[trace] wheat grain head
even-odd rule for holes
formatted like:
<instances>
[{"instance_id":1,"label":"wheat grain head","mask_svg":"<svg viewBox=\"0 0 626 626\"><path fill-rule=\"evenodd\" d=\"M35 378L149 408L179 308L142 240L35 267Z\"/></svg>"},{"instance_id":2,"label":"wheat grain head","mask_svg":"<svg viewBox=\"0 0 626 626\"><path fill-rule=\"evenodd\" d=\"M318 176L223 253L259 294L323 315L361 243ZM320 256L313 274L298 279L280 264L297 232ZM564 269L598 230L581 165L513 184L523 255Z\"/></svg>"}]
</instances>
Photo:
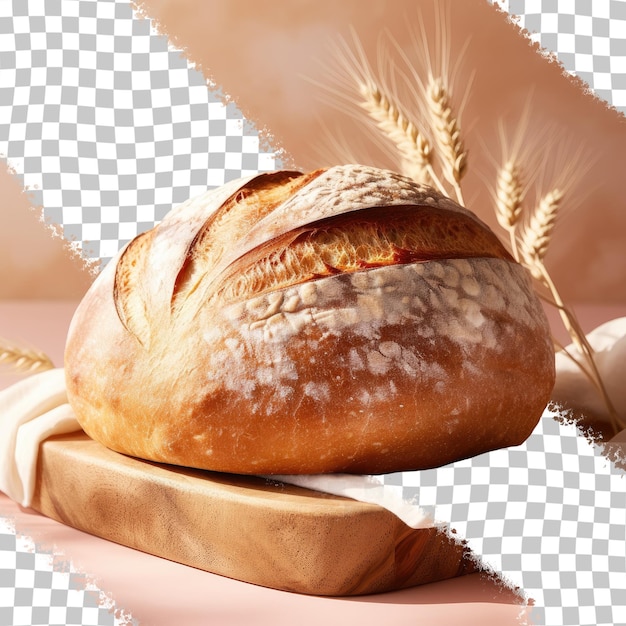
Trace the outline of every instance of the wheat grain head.
<instances>
[{"instance_id":1,"label":"wheat grain head","mask_svg":"<svg viewBox=\"0 0 626 626\"><path fill-rule=\"evenodd\" d=\"M34 373L54 368L54 365L49 357L42 352L16 345L11 343L4 339L0 338L0 366L6 371L10 371L14 373Z\"/></svg>"},{"instance_id":2,"label":"wheat grain head","mask_svg":"<svg viewBox=\"0 0 626 626\"><path fill-rule=\"evenodd\" d=\"M523 179L521 169L516 161L512 160L508 160L500 169L497 175L495 194L496 216L498 222L505 230L510 231L516 226L520 218L523 208L522 204L524 196L524 192Z\"/></svg>"},{"instance_id":3,"label":"wheat grain head","mask_svg":"<svg viewBox=\"0 0 626 626\"><path fill-rule=\"evenodd\" d=\"M541 280L544 275L538 266L542 264L550 243L556 223L559 210L564 194L560 189L553 189L544 195L540 200L527 225L523 230L519 240L519 248L522 258L534 277Z\"/></svg>"},{"instance_id":4,"label":"wheat grain head","mask_svg":"<svg viewBox=\"0 0 626 626\"><path fill-rule=\"evenodd\" d=\"M432 178L429 172L432 154L430 144L426 138L420 133L416 126L403 112L391 96L386 93L372 80L369 84L363 83L358 86L360 94L362 98L361 105L385 136L387 136L396 147L400 156L400 162L404 173L412 177L418 182L432 184Z\"/></svg>"},{"instance_id":5,"label":"wheat grain head","mask_svg":"<svg viewBox=\"0 0 626 626\"><path fill-rule=\"evenodd\" d=\"M444 174L447 179L456 189L467 169L467 153L462 140L460 122L454 113L449 92L444 79L440 77L429 76L427 90L427 99L433 133L436 143L441 152L444 168Z\"/></svg>"}]
</instances>

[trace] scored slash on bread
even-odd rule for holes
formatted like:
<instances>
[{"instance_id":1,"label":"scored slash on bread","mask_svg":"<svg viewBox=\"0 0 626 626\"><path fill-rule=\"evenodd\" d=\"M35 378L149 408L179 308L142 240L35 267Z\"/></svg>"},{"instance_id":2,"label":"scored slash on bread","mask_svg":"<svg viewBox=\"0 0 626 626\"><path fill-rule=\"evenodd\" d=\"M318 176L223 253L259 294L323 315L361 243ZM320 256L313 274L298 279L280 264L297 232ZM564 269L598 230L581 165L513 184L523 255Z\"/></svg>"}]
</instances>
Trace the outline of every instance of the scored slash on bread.
<instances>
[{"instance_id":1,"label":"scored slash on bread","mask_svg":"<svg viewBox=\"0 0 626 626\"><path fill-rule=\"evenodd\" d=\"M377 473L433 467L499 447L520 444L535 427L549 398L554 379L554 355L546 318L526 272L506 251L494 234L473 214L437 192L394 173L365 166L347 165L309 173L275 172L228 183L174 209L158 226L134 239L101 273L77 310L67 339L66 366L69 399L85 432L108 447L140 458L206 469L239 473L286 474L338 472Z\"/></svg>"}]
</instances>

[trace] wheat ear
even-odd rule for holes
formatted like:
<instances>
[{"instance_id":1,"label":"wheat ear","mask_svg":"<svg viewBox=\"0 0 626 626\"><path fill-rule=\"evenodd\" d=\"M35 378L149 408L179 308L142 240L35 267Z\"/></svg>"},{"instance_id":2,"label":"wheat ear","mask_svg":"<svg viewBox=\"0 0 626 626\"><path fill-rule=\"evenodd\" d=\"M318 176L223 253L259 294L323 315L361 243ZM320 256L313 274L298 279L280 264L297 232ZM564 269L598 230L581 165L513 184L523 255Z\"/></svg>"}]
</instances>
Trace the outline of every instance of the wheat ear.
<instances>
[{"instance_id":1,"label":"wheat ear","mask_svg":"<svg viewBox=\"0 0 626 626\"><path fill-rule=\"evenodd\" d=\"M509 160L500 169L497 177L495 197L496 215L497 220L501 227L506 230L509 234L512 252L516 260L519 261L519 257L516 240L516 229L522 213L523 207L522 205L524 193L520 168L514 160Z\"/></svg>"},{"instance_id":2,"label":"wheat ear","mask_svg":"<svg viewBox=\"0 0 626 626\"><path fill-rule=\"evenodd\" d=\"M558 212L564 193L558 189L554 189L543 196L540 200L531 218L520 239L520 252L535 277L541 281L542 275L539 266L543 261L555 227Z\"/></svg>"},{"instance_id":3,"label":"wheat ear","mask_svg":"<svg viewBox=\"0 0 626 626\"><path fill-rule=\"evenodd\" d=\"M6 366L8 369L18 373L34 373L54 368L54 365L49 357L42 352L14 345L5 340L0 337L0 366Z\"/></svg>"},{"instance_id":4,"label":"wheat ear","mask_svg":"<svg viewBox=\"0 0 626 626\"><path fill-rule=\"evenodd\" d=\"M443 193L443 187L432 167L432 152L430 144L426 138L420 133L415 124L404 115L397 104L374 83L359 83L359 91L362 98L361 105L378 127L395 145L401 157L405 172L417 181L435 185Z\"/></svg>"},{"instance_id":5,"label":"wheat ear","mask_svg":"<svg viewBox=\"0 0 626 626\"><path fill-rule=\"evenodd\" d=\"M573 311L566 307L544 263L544 259L555 227L557 215L564 193L555 188L542 197L519 241L518 255L534 277L548 289L564 325L574 344L582 356L583 363L571 354L567 353L596 387L606 406L610 417L612 429L616 432L626 427L613 405L596 365L593 350Z\"/></svg>"},{"instance_id":6,"label":"wheat ear","mask_svg":"<svg viewBox=\"0 0 626 626\"><path fill-rule=\"evenodd\" d=\"M431 75L426 89L429 115L434 132L435 140L440 150L443 159L444 175L453 188L460 204L464 205L460 182L467 168L467 153L464 147L461 137L460 123L455 115L450 102L450 96L442 78L435 78Z\"/></svg>"}]
</instances>

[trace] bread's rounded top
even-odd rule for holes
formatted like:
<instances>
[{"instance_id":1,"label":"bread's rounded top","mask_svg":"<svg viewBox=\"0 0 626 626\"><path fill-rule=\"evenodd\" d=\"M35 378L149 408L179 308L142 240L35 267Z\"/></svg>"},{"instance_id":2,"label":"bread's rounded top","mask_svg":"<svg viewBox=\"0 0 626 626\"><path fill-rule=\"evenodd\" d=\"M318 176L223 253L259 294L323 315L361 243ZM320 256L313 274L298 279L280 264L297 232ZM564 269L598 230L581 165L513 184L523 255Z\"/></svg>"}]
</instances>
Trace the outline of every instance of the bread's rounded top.
<instances>
[{"instance_id":1,"label":"bread's rounded top","mask_svg":"<svg viewBox=\"0 0 626 626\"><path fill-rule=\"evenodd\" d=\"M380 267L440 259L482 257L513 260L495 235L473 214L432 189L393 172L360 165L344 165L303 174L291 171L272 172L237 181L191 200L174 210L154 229L138 237L125 248L117 264L114 287L117 310L123 325L144 344L150 335L143 311L148 309L177 317L185 308L195 309L213 297L224 305L325 277Z\"/></svg>"}]
</instances>

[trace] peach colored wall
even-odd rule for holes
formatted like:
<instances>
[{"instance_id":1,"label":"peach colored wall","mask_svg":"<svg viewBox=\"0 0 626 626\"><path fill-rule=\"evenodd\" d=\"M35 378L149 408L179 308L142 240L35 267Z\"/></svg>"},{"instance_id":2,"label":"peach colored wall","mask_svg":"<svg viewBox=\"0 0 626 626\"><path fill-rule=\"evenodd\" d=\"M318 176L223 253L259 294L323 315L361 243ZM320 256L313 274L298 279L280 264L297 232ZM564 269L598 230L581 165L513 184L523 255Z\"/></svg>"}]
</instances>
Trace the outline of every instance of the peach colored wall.
<instances>
[{"instance_id":1,"label":"peach colored wall","mask_svg":"<svg viewBox=\"0 0 626 626\"><path fill-rule=\"evenodd\" d=\"M528 136L541 147L546 122L557 121L571 141L572 150L579 142L597 161L577 184L578 206L564 213L548 255L548 265L566 297L573 301L626 302L626 264L623 250L626 237L626 211L623 206L623 147L626 143L626 120L562 75L561 68L538 55L496 9L483 0L455 0L450 15L452 55L471 36L463 67L477 72L464 117L470 160L466 191L469 206L495 227L491 200L480 175L493 177L493 169L482 147L485 143L491 152L498 155L495 120L502 115L519 115L528 93L533 90L533 113ZM387 27L401 45L408 47L410 34L407 24L415 23L418 9L422 11L428 32L432 32L432 0L143 0L138 7L158 20L158 26L226 93L231 95L247 117L273 134L275 145L281 145L290 164L307 169L328 163L316 154L321 144L321 125L336 126L356 145L362 136L361 129L323 100L311 80L326 81L323 65L333 63L328 44L347 34L353 24L369 54L375 54L376 42L382 29ZM48 237L13 179L2 170L0 174L0 298L31 297L72 297L80 295L92 279L72 260L59 239Z\"/></svg>"},{"instance_id":2,"label":"peach colored wall","mask_svg":"<svg viewBox=\"0 0 626 626\"><path fill-rule=\"evenodd\" d=\"M83 270L83 264L70 253L64 240L59 237L53 237L39 219L39 211L33 208L16 177L7 170L6 163L0 163L0 299L76 299L82 296L92 279L88 272Z\"/></svg>"}]
</instances>

